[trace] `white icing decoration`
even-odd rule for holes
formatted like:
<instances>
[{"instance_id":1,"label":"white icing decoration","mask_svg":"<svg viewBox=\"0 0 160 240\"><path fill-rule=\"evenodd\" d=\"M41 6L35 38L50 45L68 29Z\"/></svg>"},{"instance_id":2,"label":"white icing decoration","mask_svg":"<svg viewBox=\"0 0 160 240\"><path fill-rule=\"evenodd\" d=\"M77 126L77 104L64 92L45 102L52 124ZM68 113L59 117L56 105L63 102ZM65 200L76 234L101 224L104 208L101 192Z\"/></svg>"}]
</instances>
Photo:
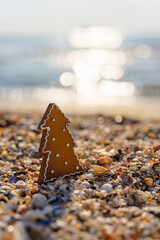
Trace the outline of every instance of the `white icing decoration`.
<instances>
[{"instance_id":1,"label":"white icing decoration","mask_svg":"<svg viewBox=\"0 0 160 240\"><path fill-rule=\"evenodd\" d=\"M51 119L54 123L55 119L54 118Z\"/></svg>"},{"instance_id":2,"label":"white icing decoration","mask_svg":"<svg viewBox=\"0 0 160 240\"><path fill-rule=\"evenodd\" d=\"M70 145L71 144L67 143L66 146L69 147Z\"/></svg>"},{"instance_id":3,"label":"white icing decoration","mask_svg":"<svg viewBox=\"0 0 160 240\"><path fill-rule=\"evenodd\" d=\"M66 174L63 176L57 177L57 178L55 177L48 180L45 179L48 177L46 177L48 165L50 158L51 151L49 150L45 151L45 148L48 141L49 131L50 131L50 127L43 127L46 123L46 122L49 118L50 113L51 115L51 111L52 111L54 106L56 106L59 111L60 109L60 111L64 116L65 117L69 120L56 104L53 103L51 108L45 120L44 121L44 122L40 127L42 130L47 129L47 134L45 138L45 141L44 146L42 150L43 153L48 153L48 156L46 161L46 165L44 173L44 182L47 182L52 181L56 179L62 179L66 177L72 176L76 174L78 174L83 171L81 171L68 174ZM82 164L78 158L77 154L75 152L75 147L77 146L75 142L72 134L67 126L70 125L70 122L66 124L66 127L72 138L75 145L73 148L73 151L76 157L78 162L79 162L79 166L80 164L83 170L84 168ZM65 128L61 129L65 131Z\"/></svg>"},{"instance_id":4,"label":"white icing decoration","mask_svg":"<svg viewBox=\"0 0 160 240\"><path fill-rule=\"evenodd\" d=\"M76 166L77 171L79 168L79 166Z\"/></svg>"},{"instance_id":5,"label":"white icing decoration","mask_svg":"<svg viewBox=\"0 0 160 240\"><path fill-rule=\"evenodd\" d=\"M65 161L64 164L67 165L68 163L69 162Z\"/></svg>"},{"instance_id":6,"label":"white icing decoration","mask_svg":"<svg viewBox=\"0 0 160 240\"><path fill-rule=\"evenodd\" d=\"M62 130L64 133L65 129L65 128L63 128Z\"/></svg>"},{"instance_id":7,"label":"white icing decoration","mask_svg":"<svg viewBox=\"0 0 160 240\"><path fill-rule=\"evenodd\" d=\"M61 155L57 153L56 156L57 157L59 157Z\"/></svg>"},{"instance_id":8,"label":"white icing decoration","mask_svg":"<svg viewBox=\"0 0 160 240\"><path fill-rule=\"evenodd\" d=\"M52 175L54 172L53 168L51 171Z\"/></svg>"},{"instance_id":9,"label":"white icing decoration","mask_svg":"<svg viewBox=\"0 0 160 240\"><path fill-rule=\"evenodd\" d=\"M55 141L55 138L53 136L52 141Z\"/></svg>"}]
</instances>

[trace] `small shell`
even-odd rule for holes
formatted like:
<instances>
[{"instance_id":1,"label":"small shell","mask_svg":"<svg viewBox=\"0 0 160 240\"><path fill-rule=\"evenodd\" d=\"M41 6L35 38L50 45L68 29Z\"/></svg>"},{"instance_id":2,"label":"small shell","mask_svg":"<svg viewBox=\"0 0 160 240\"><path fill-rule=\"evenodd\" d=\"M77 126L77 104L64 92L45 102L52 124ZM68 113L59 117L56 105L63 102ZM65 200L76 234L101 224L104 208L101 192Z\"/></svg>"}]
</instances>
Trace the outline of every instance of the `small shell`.
<instances>
[{"instance_id":1,"label":"small shell","mask_svg":"<svg viewBox=\"0 0 160 240\"><path fill-rule=\"evenodd\" d=\"M105 174L107 170L105 167L103 167L95 165L90 165L90 167L94 170L96 174L101 175Z\"/></svg>"},{"instance_id":2,"label":"small shell","mask_svg":"<svg viewBox=\"0 0 160 240\"><path fill-rule=\"evenodd\" d=\"M80 161L83 165L84 167L88 169L90 165L90 164L87 159L80 159Z\"/></svg>"},{"instance_id":3,"label":"small shell","mask_svg":"<svg viewBox=\"0 0 160 240\"><path fill-rule=\"evenodd\" d=\"M145 178L144 181L147 186L152 186L153 184L153 179L151 178Z\"/></svg>"},{"instance_id":4,"label":"small shell","mask_svg":"<svg viewBox=\"0 0 160 240\"><path fill-rule=\"evenodd\" d=\"M133 178L128 175L124 173L125 174L121 174L121 176L120 176L122 180L125 184L130 185L133 183Z\"/></svg>"},{"instance_id":5,"label":"small shell","mask_svg":"<svg viewBox=\"0 0 160 240\"><path fill-rule=\"evenodd\" d=\"M160 145L158 145L153 148L154 152L159 151L160 149Z\"/></svg>"},{"instance_id":6,"label":"small shell","mask_svg":"<svg viewBox=\"0 0 160 240\"><path fill-rule=\"evenodd\" d=\"M100 158L97 162L97 165L107 168L109 168L112 164L112 159L108 157L104 158L106 157L104 157Z\"/></svg>"}]
</instances>

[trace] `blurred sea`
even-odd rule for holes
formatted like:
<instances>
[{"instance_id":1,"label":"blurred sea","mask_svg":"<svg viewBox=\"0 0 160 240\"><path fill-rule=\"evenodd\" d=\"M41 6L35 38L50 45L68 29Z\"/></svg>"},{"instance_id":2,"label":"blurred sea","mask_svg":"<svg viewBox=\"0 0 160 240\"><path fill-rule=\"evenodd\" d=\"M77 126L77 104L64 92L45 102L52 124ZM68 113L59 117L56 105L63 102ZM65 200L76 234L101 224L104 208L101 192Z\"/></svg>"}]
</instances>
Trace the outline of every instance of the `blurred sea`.
<instances>
[{"instance_id":1,"label":"blurred sea","mask_svg":"<svg viewBox=\"0 0 160 240\"><path fill-rule=\"evenodd\" d=\"M156 37L132 37L124 38L117 32L111 29L101 28L82 28L71 31L68 35L56 35L50 38L26 36L0 36L0 100L6 102L20 102L24 101L39 102L44 102L53 101L65 103L76 103L82 105L100 105L105 103L114 104L124 99L128 104L132 98L160 98L160 38Z\"/></svg>"}]
</instances>

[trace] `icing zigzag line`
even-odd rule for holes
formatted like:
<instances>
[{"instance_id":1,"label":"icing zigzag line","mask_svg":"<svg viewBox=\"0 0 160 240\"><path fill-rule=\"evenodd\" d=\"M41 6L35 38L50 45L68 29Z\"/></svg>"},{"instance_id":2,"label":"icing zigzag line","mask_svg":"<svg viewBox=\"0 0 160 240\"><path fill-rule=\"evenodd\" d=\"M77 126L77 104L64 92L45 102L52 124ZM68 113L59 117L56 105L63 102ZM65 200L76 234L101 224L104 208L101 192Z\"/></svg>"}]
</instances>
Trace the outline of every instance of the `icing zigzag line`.
<instances>
[{"instance_id":1,"label":"icing zigzag line","mask_svg":"<svg viewBox=\"0 0 160 240\"><path fill-rule=\"evenodd\" d=\"M50 128L51 127L42 127L47 123L45 122L49 119L49 115L50 115L54 105L53 104L48 114L46 120L45 118L44 122L41 127L42 130L47 129L47 134L45 138L45 141L44 146L42 150L43 153L48 153L47 162L46 160L46 165L44 173L44 181L46 181L47 168L48 168L49 159L51 152L50 150L45 151L46 146L48 139Z\"/></svg>"}]
</instances>

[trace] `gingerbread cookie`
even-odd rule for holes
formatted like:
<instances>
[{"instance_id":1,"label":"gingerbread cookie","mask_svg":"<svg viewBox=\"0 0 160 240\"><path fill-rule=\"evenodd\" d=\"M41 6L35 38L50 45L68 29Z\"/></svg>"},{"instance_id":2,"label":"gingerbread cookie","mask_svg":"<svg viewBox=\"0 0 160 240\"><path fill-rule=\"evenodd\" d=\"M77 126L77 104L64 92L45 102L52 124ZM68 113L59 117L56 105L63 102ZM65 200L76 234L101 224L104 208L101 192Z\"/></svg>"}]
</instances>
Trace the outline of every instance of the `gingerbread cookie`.
<instances>
[{"instance_id":1,"label":"gingerbread cookie","mask_svg":"<svg viewBox=\"0 0 160 240\"><path fill-rule=\"evenodd\" d=\"M76 145L70 132L68 126L70 123L69 119L65 116L63 112L56 106L57 105L53 103L49 104L47 109L39 124L38 129L43 131L40 145L39 152L43 157L39 176L38 183L40 184L52 181L58 178L62 178L73 175L78 174L83 171L83 167L74 151L74 148Z\"/></svg>"}]
</instances>

